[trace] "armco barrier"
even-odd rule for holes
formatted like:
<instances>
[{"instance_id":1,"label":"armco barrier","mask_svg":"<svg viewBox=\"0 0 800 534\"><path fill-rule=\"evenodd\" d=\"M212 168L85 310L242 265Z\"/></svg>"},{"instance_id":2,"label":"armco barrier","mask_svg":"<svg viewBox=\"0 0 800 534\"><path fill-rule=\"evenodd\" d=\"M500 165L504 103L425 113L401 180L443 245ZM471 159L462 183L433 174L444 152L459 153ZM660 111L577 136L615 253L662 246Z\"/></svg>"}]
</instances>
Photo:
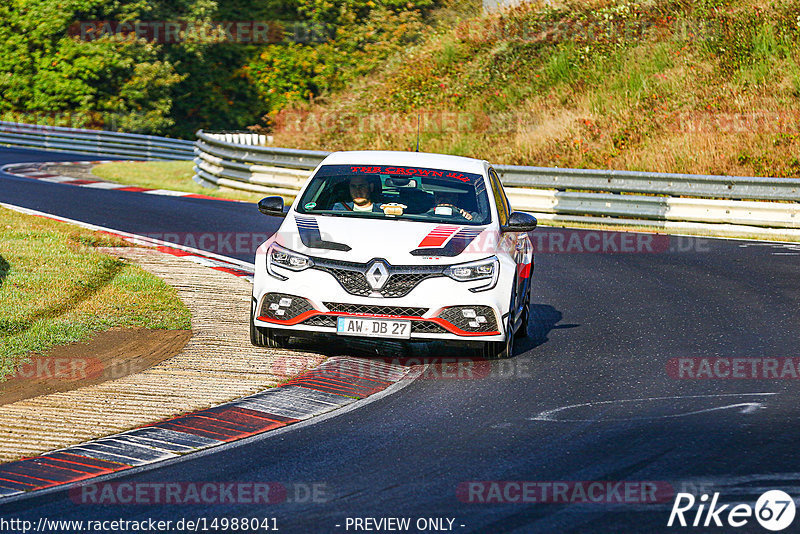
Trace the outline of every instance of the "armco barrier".
<instances>
[{"instance_id":1,"label":"armco barrier","mask_svg":"<svg viewBox=\"0 0 800 534\"><path fill-rule=\"evenodd\" d=\"M734 234L749 233L774 237L777 230L785 235L800 234L800 179L782 178L711 176L641 172L528 167L497 165L497 169L514 208L530 212L547 221L570 223L580 222L652 226L666 226L670 223L694 223L719 229L723 225L735 225ZM211 134L200 130L195 145L195 181L211 186L223 186L264 193L293 197L314 168L325 158L326 152L258 146L266 140L254 134Z\"/></svg>"},{"instance_id":2,"label":"armco barrier","mask_svg":"<svg viewBox=\"0 0 800 534\"><path fill-rule=\"evenodd\" d=\"M209 134L200 130L197 134L195 145L195 182L212 187L221 186L268 194L275 194L292 197L297 193L312 171L328 154L327 152L299 150L261 146L253 144L261 139L255 134Z\"/></svg>"},{"instance_id":3,"label":"armco barrier","mask_svg":"<svg viewBox=\"0 0 800 534\"><path fill-rule=\"evenodd\" d=\"M192 141L145 135L50 126L42 126L11 122L0 121L0 145L87 154L108 158L156 160L191 160L194 154Z\"/></svg>"},{"instance_id":4,"label":"armco barrier","mask_svg":"<svg viewBox=\"0 0 800 534\"><path fill-rule=\"evenodd\" d=\"M623 171L568 169L497 165L496 169L501 177L514 208L534 213L542 220L566 224L580 222L659 227L691 224L717 232L724 225L731 226L733 234L790 235L800 237L800 178L782 178L713 176ZM241 132L215 134L198 131L196 142L147 135L34 125L0 121L0 144L88 154L106 158L194 160L194 181L210 187L225 187L289 197L295 196L310 173L326 156L327 152L268 147L266 136Z\"/></svg>"}]
</instances>

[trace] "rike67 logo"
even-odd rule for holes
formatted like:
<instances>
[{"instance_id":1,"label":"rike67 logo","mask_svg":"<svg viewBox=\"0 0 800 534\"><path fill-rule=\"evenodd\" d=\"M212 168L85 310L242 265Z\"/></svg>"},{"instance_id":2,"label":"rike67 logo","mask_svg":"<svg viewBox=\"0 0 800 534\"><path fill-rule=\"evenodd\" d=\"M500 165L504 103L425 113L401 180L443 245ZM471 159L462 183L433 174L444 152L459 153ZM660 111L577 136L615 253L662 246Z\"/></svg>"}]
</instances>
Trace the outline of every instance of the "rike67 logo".
<instances>
[{"instance_id":1,"label":"rike67 logo","mask_svg":"<svg viewBox=\"0 0 800 534\"><path fill-rule=\"evenodd\" d=\"M754 518L764 528L771 531L782 531L789 527L795 518L796 510L796 505L791 496L781 490L770 490L760 496L753 507L749 504L718 504L720 493L714 493L710 501L708 494L704 494L697 500L694 495L687 493L678 493L675 498L667 526L720 527L726 526L737 528L745 526Z\"/></svg>"}]
</instances>

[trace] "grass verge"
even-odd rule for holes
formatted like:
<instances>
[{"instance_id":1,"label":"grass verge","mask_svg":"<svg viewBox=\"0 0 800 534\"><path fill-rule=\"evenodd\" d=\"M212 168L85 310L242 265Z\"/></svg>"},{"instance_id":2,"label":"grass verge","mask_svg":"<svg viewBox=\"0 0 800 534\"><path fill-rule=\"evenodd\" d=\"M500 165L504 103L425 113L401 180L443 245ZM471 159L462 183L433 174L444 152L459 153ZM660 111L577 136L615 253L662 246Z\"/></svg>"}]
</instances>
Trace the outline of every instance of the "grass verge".
<instances>
[{"instance_id":1,"label":"grass verge","mask_svg":"<svg viewBox=\"0 0 800 534\"><path fill-rule=\"evenodd\" d=\"M267 195L259 193L252 193L225 188L211 189L203 187L193 181L193 161L154 161L152 162L118 162L102 164L94 167L91 172L100 178L122 184L147 188L172 190L204 195L224 199L239 200L251 202L257 202Z\"/></svg>"},{"instance_id":2,"label":"grass verge","mask_svg":"<svg viewBox=\"0 0 800 534\"><path fill-rule=\"evenodd\" d=\"M419 117L422 150L476 157L498 163L541 166L748 176L800 177L800 3L788 0L701 0L689 2L678 0L532 0L501 12L467 17L456 23L433 28L379 69L349 84L347 88L287 107L275 115L272 133L276 146L331 150L377 149L414 150Z\"/></svg>"},{"instance_id":3,"label":"grass verge","mask_svg":"<svg viewBox=\"0 0 800 534\"><path fill-rule=\"evenodd\" d=\"M111 236L0 208L0 381L10 373L32 353L41 353L52 347L87 339L92 333L114 327L142 327L154 329L191 329L189 309L178 299L175 289L138 267L92 250L98 246L126 246L125 242Z\"/></svg>"}]
</instances>

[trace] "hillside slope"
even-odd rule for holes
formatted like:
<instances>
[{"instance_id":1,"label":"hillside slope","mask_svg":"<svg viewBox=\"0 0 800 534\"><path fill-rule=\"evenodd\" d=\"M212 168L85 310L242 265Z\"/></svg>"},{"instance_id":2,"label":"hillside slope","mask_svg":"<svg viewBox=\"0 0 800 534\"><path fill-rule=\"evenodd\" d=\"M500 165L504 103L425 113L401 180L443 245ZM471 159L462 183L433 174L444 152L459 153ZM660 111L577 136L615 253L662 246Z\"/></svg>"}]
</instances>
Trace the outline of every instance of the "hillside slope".
<instances>
[{"instance_id":1,"label":"hillside slope","mask_svg":"<svg viewBox=\"0 0 800 534\"><path fill-rule=\"evenodd\" d=\"M345 90L284 110L274 117L275 145L323 149L412 149L416 140L417 116L421 116L422 150L474 156L509 164L743 175L800 176L800 3L778 0L766 4L750 0L652 1L624 2L596 1L582 2L532 2L499 14L472 16L453 26L430 30L418 43Z\"/></svg>"}]
</instances>

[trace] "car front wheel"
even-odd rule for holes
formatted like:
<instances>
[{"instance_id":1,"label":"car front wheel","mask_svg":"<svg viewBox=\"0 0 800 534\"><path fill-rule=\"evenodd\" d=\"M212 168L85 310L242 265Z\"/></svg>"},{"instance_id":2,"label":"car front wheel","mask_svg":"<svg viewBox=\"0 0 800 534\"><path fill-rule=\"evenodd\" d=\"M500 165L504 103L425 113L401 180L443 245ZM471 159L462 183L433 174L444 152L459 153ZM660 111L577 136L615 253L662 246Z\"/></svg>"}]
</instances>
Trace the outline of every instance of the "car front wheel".
<instances>
[{"instance_id":1,"label":"car front wheel","mask_svg":"<svg viewBox=\"0 0 800 534\"><path fill-rule=\"evenodd\" d=\"M522 338L527 338L529 334L528 333L529 322L530 316L530 305L531 291L529 287L525 297L525 302L524 307L522 313L522 320L520 325L518 334Z\"/></svg>"},{"instance_id":2,"label":"car front wheel","mask_svg":"<svg viewBox=\"0 0 800 534\"><path fill-rule=\"evenodd\" d=\"M515 299L512 294L511 304L509 308L509 313L506 322L506 340L501 342L485 342L483 349L483 356L487 359L504 359L513 357L515 333L513 327L514 321Z\"/></svg>"},{"instance_id":3,"label":"car front wheel","mask_svg":"<svg viewBox=\"0 0 800 534\"><path fill-rule=\"evenodd\" d=\"M284 348L288 346L289 336L285 336L277 335L272 329L255 325L252 311L251 310L250 327L250 336L251 344L258 347L277 348Z\"/></svg>"}]
</instances>

